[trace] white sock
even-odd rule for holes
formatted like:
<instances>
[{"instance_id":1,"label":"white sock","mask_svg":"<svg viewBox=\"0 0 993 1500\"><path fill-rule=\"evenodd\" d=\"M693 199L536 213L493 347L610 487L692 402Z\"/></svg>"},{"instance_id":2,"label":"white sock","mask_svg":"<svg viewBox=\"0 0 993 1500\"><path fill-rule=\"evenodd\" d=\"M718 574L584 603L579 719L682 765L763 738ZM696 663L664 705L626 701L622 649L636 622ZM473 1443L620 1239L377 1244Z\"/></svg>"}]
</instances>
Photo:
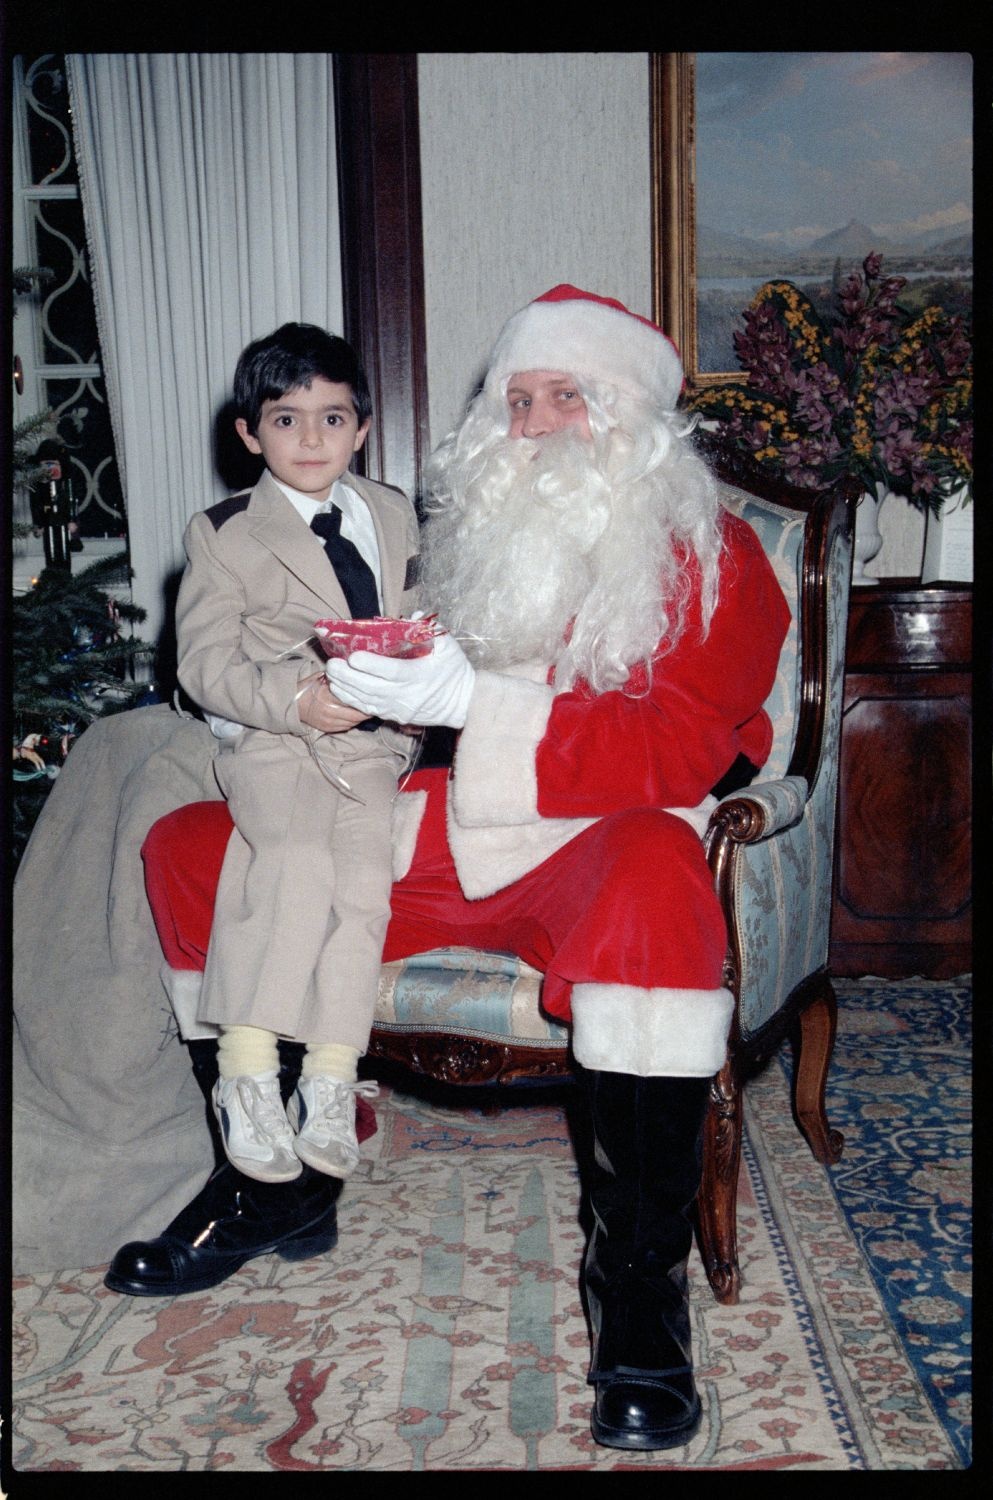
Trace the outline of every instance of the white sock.
<instances>
[{"instance_id":1,"label":"white sock","mask_svg":"<svg viewBox=\"0 0 993 1500\"><path fill-rule=\"evenodd\" d=\"M320 1075L327 1075L343 1082L355 1082L357 1078L357 1064L361 1054L357 1049L343 1044L308 1044L302 1067L302 1077L311 1078Z\"/></svg>"},{"instance_id":2,"label":"white sock","mask_svg":"<svg viewBox=\"0 0 993 1500\"><path fill-rule=\"evenodd\" d=\"M236 1025L222 1027L218 1043L218 1062L220 1077L225 1080L244 1075L258 1075L278 1070L279 1062L276 1033L252 1026Z\"/></svg>"}]
</instances>

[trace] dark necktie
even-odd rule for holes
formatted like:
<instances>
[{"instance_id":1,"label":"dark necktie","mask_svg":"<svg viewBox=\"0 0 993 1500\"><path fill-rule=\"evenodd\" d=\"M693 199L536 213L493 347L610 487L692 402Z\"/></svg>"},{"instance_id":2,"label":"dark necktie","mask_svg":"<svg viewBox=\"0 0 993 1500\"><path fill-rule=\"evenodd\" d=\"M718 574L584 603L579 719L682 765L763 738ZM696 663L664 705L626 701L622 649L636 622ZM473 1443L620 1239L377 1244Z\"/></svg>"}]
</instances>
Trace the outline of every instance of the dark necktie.
<instances>
[{"instance_id":1,"label":"dark necktie","mask_svg":"<svg viewBox=\"0 0 993 1500\"><path fill-rule=\"evenodd\" d=\"M371 569L353 543L341 535L342 511L336 506L332 506L328 512L316 514L311 523L311 529L320 537L346 599L353 620L371 618L379 613L378 594L374 576Z\"/></svg>"},{"instance_id":2,"label":"dark necktie","mask_svg":"<svg viewBox=\"0 0 993 1500\"><path fill-rule=\"evenodd\" d=\"M379 611L378 593L374 576L371 569L353 543L341 535L342 512L339 507L332 505L328 511L315 515L310 527L320 538L344 594L353 619L367 619L376 616ZM360 722L355 728L371 732L378 728L382 721L375 717Z\"/></svg>"}]
</instances>

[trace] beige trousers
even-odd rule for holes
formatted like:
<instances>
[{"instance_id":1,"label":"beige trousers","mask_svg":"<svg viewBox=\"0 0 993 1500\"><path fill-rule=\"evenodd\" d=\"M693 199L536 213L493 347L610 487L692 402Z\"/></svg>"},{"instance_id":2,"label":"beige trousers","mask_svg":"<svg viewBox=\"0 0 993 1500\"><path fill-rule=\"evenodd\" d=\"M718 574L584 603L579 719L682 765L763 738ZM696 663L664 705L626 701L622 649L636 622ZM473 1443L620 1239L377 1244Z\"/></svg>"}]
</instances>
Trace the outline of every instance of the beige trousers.
<instances>
[{"instance_id":1,"label":"beige trousers","mask_svg":"<svg viewBox=\"0 0 993 1500\"><path fill-rule=\"evenodd\" d=\"M365 1052L373 1016L392 885L391 809L404 759L377 734L357 731L318 740L318 747L361 802L344 794L322 774L301 737L248 730L219 752L214 770L235 824L222 867L197 1020L219 1025L247 1024L310 1043L341 1043Z\"/></svg>"}]
</instances>

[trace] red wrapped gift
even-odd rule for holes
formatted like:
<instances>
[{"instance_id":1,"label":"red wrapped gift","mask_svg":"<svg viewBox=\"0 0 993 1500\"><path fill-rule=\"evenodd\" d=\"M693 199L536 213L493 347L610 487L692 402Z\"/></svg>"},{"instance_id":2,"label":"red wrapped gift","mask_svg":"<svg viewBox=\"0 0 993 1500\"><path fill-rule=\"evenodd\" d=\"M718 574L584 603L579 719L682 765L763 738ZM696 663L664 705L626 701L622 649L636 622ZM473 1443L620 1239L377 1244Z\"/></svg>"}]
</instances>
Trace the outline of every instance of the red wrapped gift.
<instances>
[{"instance_id":1,"label":"red wrapped gift","mask_svg":"<svg viewBox=\"0 0 993 1500\"><path fill-rule=\"evenodd\" d=\"M353 652L363 650L386 656L409 658L426 656L432 649L433 638L440 632L434 615L417 620L376 617L370 619L342 620L323 619L316 622L314 629L323 650L328 657L346 658Z\"/></svg>"}]
</instances>

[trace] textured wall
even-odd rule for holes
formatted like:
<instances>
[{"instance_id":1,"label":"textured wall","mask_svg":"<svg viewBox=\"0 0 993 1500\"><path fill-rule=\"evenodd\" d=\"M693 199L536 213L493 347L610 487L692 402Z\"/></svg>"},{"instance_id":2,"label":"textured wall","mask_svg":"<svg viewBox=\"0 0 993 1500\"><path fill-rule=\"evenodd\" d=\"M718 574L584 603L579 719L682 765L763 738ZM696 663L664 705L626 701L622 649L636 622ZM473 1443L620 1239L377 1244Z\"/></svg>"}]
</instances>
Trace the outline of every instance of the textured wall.
<instances>
[{"instance_id":1,"label":"textured wall","mask_svg":"<svg viewBox=\"0 0 993 1500\"><path fill-rule=\"evenodd\" d=\"M428 369L431 439L436 444L456 421L499 328L512 311L563 280L617 298L645 316L651 313L649 139L649 69L647 53L424 54L418 59Z\"/></svg>"}]
</instances>

